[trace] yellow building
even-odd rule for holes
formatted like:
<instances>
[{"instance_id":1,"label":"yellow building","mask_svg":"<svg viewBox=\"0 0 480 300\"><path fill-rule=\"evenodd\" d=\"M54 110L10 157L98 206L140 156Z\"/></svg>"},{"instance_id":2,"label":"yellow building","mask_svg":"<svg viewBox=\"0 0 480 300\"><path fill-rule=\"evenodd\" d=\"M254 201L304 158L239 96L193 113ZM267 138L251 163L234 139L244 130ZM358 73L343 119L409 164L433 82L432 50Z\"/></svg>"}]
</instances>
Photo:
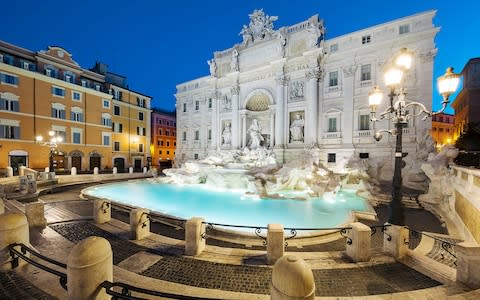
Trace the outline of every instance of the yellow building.
<instances>
[{"instance_id":1,"label":"yellow building","mask_svg":"<svg viewBox=\"0 0 480 300\"><path fill-rule=\"evenodd\" d=\"M442 147L448 144L454 144L455 138L454 140L455 124L455 116L449 114L443 113L432 116L432 124L431 135L437 150L441 150Z\"/></svg>"},{"instance_id":2,"label":"yellow building","mask_svg":"<svg viewBox=\"0 0 480 300\"><path fill-rule=\"evenodd\" d=\"M172 167L175 158L176 142L176 113L164 111L157 109L153 109L152 114L152 122L151 126L152 134L152 142L151 146L152 160L153 165L162 168Z\"/></svg>"},{"instance_id":3,"label":"yellow building","mask_svg":"<svg viewBox=\"0 0 480 300\"><path fill-rule=\"evenodd\" d=\"M120 76L107 72L106 67L100 71L97 64L92 70L84 69L72 59L72 55L61 47L48 47L49 50L34 52L0 41L0 173L10 166L16 172L21 165L40 170L49 166L49 155L54 152L53 160L55 171L69 170L72 166L81 171L91 170L95 167L102 169L111 168L122 159L125 167L132 166L140 169L148 164L149 153L150 109L151 98L125 88L126 84L115 80ZM49 141L49 131L53 131L61 140L55 149ZM117 104L123 108L122 116L115 116L114 108ZM121 133L115 130L115 122L126 124ZM117 90L127 95L120 100L114 99ZM42 143L37 140L37 136L44 136ZM137 128L145 128L140 135ZM140 120L141 111L144 119Z\"/></svg>"}]
</instances>

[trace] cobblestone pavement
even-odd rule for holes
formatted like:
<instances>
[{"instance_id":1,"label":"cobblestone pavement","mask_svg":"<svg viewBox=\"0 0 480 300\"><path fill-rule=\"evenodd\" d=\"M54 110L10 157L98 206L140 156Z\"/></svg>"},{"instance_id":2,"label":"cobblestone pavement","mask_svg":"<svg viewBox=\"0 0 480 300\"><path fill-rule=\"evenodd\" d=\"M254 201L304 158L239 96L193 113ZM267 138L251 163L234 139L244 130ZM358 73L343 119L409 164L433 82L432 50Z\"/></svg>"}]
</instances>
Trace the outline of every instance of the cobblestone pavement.
<instances>
[{"instance_id":1,"label":"cobblestone pavement","mask_svg":"<svg viewBox=\"0 0 480 300\"><path fill-rule=\"evenodd\" d=\"M272 271L270 267L242 265L232 265L217 263L157 252L163 255L162 259L141 273L141 275L192 286L213 289L262 294L269 294L269 286ZM441 284L399 263L392 263L359 268L339 269L327 269L313 270L317 289L316 296L360 296L389 293L428 288ZM116 264L132 255L141 251L150 251L149 249L139 246L104 231L92 224L84 222L82 223L58 224L49 226L73 242L77 242L89 236L95 235L104 237L110 241L114 255L114 263Z\"/></svg>"},{"instance_id":2,"label":"cobblestone pavement","mask_svg":"<svg viewBox=\"0 0 480 300\"><path fill-rule=\"evenodd\" d=\"M33 285L22 276L13 271L7 272L0 272L0 299L5 300L10 300L8 299L17 300L22 299L29 300L52 300L57 298L51 296L42 291Z\"/></svg>"},{"instance_id":3,"label":"cobblestone pavement","mask_svg":"<svg viewBox=\"0 0 480 300\"><path fill-rule=\"evenodd\" d=\"M221 264L182 257L165 257L140 274L142 275L176 283L205 288L261 294L269 294L269 287L272 272L271 268L264 267L242 266ZM316 296L362 296L401 292L428 288L440 285L440 283L399 263L394 263L358 268L336 269L321 269L313 270L316 286Z\"/></svg>"},{"instance_id":4,"label":"cobblestone pavement","mask_svg":"<svg viewBox=\"0 0 480 300\"><path fill-rule=\"evenodd\" d=\"M116 265L125 259L139 252L149 250L145 248L120 238L101 229L92 224L85 222L79 223L71 223L50 225L51 228L73 243L77 243L86 238L92 236L99 236L108 240L112 247L114 264Z\"/></svg>"}]
</instances>

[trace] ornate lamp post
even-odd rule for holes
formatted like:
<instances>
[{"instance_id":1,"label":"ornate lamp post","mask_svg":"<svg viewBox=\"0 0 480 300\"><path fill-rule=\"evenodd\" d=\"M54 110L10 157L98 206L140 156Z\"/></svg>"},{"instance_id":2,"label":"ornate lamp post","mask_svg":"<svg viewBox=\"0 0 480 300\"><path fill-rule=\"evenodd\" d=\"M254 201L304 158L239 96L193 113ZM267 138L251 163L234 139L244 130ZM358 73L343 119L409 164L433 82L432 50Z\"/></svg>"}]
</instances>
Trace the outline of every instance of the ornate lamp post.
<instances>
[{"instance_id":1,"label":"ornate lamp post","mask_svg":"<svg viewBox=\"0 0 480 300\"><path fill-rule=\"evenodd\" d=\"M36 141L40 143L44 146L48 146L50 148L49 155L49 172L54 172L54 170L53 157L55 153L59 143L63 142L63 138L60 136L56 136L54 131L49 131L48 134L50 138L48 141L43 141L43 136L39 134L36 138Z\"/></svg>"},{"instance_id":2,"label":"ornate lamp post","mask_svg":"<svg viewBox=\"0 0 480 300\"><path fill-rule=\"evenodd\" d=\"M384 111L380 113L379 118L376 117L376 111L383 98L383 93L377 85L369 94L369 103L371 110L371 120L375 131L375 123L383 119L391 120L395 128L389 130L383 129L375 132L374 139L379 142L385 132L396 137L395 158L394 172L392 186L392 200L389 207L388 223L396 225L404 225L404 207L402 201L402 160L405 155L402 151L402 138L403 128L407 125L410 118L423 115L422 121L433 115L443 112L449 102L449 96L456 91L461 75L453 73L453 68L448 68L445 74L437 79L439 93L443 96L442 107L438 112L429 112L422 103L413 101L405 102L405 88L402 87L402 80L405 73L410 69L413 58L413 54L405 48L402 48L399 54L394 57L391 64L384 73L385 84L389 91L389 95L390 104ZM412 114L410 108L416 107L420 110L417 114Z\"/></svg>"}]
</instances>

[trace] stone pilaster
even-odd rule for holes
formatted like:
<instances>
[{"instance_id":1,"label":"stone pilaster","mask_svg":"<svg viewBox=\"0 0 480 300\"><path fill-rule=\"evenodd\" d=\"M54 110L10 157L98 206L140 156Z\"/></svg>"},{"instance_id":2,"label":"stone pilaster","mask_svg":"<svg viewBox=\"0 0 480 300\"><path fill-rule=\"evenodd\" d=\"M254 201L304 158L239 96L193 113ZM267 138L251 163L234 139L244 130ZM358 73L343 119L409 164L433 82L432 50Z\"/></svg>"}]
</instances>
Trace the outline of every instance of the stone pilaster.
<instances>
[{"instance_id":1,"label":"stone pilaster","mask_svg":"<svg viewBox=\"0 0 480 300\"><path fill-rule=\"evenodd\" d=\"M235 85L235 86L231 88L232 100L232 119L231 134L231 138L232 148L234 149L238 149L239 147L239 137L240 139L239 130L239 117L238 113L239 103L239 93L240 89L239 85Z\"/></svg>"},{"instance_id":2,"label":"stone pilaster","mask_svg":"<svg viewBox=\"0 0 480 300\"><path fill-rule=\"evenodd\" d=\"M286 130L287 126L285 126L285 122L288 122L288 120L285 120L285 105L286 101L285 96L285 90L288 83L288 77L284 75L281 75L276 78L276 99L275 122L275 145L274 143L275 148L283 148L286 142L285 135Z\"/></svg>"},{"instance_id":3,"label":"stone pilaster","mask_svg":"<svg viewBox=\"0 0 480 300\"><path fill-rule=\"evenodd\" d=\"M307 81L306 86L306 91L305 96L306 100L305 123L305 133L304 137L305 144L312 144L316 142L317 132L318 114L318 82L322 75L322 71L318 66L307 71L306 74Z\"/></svg>"},{"instance_id":4,"label":"stone pilaster","mask_svg":"<svg viewBox=\"0 0 480 300\"><path fill-rule=\"evenodd\" d=\"M354 107L354 94L355 80L356 66L351 66L343 68L343 104L343 109L342 120L338 120L339 124L341 124L342 140L343 145L352 145L353 141L353 132L354 128L353 121L354 117L353 113Z\"/></svg>"}]
</instances>

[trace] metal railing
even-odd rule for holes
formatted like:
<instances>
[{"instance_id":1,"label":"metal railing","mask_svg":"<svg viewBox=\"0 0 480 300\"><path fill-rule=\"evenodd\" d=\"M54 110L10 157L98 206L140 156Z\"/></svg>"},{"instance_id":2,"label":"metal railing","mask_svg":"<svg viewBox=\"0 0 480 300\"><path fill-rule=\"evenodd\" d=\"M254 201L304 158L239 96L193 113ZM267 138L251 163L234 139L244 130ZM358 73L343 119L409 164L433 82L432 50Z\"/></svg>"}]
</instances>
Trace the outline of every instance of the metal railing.
<instances>
[{"instance_id":1,"label":"metal railing","mask_svg":"<svg viewBox=\"0 0 480 300\"><path fill-rule=\"evenodd\" d=\"M125 283L104 281L100 286L105 289L107 294L113 296L112 300L120 299L137 300L145 300L150 299L134 296L132 296L132 292L147 295L160 297L164 297L170 299L198 300L206 298L201 298L190 296L181 295L168 293L146 289L133 286ZM120 288L121 292L114 291L114 288Z\"/></svg>"},{"instance_id":2,"label":"metal railing","mask_svg":"<svg viewBox=\"0 0 480 300\"><path fill-rule=\"evenodd\" d=\"M405 244L409 246L409 249L413 250L419 245L422 238L422 235L430 238L434 240L434 247L430 253L434 252L436 247L440 246L440 260L446 262L448 265L448 256L453 263L456 267L456 262L457 258L455 252L455 244L457 243L444 239L440 238L436 236L412 229L407 227L409 231L409 239L404 241Z\"/></svg>"},{"instance_id":3,"label":"metal railing","mask_svg":"<svg viewBox=\"0 0 480 300\"><path fill-rule=\"evenodd\" d=\"M209 232L212 232L215 228L215 226L223 227L232 228L253 229L255 234L258 238L262 239L263 246L267 246L267 237L262 234L262 230L268 230L268 227L264 226L233 225L229 224L225 224L208 222L203 222L205 225L205 232L201 235L203 239L208 238ZM348 245L352 244L352 239L348 236L347 231L352 229L352 227L342 227L320 228L302 228L284 227L284 231L289 231L291 235L285 236L285 247L289 246L288 245L288 241L297 237L298 231L337 231L344 239L345 237Z\"/></svg>"},{"instance_id":4,"label":"metal railing","mask_svg":"<svg viewBox=\"0 0 480 300\"><path fill-rule=\"evenodd\" d=\"M372 236L377 233L377 228L380 228L382 233L387 236L387 240L389 241L393 240L392 239L391 235L386 232L387 227L392 226L389 224L383 224L385 225L380 225L370 226L371 230L371 236Z\"/></svg>"},{"instance_id":5,"label":"metal railing","mask_svg":"<svg viewBox=\"0 0 480 300\"><path fill-rule=\"evenodd\" d=\"M59 277L59 281L61 286L67 291L67 274L49 267L26 256L27 252L36 257L51 264L58 266L62 268L67 268L66 264L57 261L47 257L37 252L24 244L20 243L15 243L8 246L9 252L12 259L11 264L13 269L18 267L20 258L32 265L40 269L50 273ZM17 250L18 246L21 250Z\"/></svg>"}]
</instances>

